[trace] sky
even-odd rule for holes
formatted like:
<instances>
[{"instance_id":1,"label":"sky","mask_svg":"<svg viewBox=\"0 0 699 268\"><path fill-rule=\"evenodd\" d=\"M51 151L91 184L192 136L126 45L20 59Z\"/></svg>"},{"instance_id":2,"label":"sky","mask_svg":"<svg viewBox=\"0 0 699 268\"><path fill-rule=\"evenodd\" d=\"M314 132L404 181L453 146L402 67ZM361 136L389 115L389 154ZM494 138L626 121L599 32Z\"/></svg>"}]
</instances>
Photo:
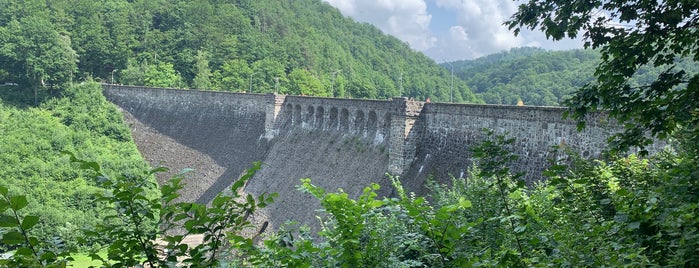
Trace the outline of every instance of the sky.
<instances>
[{"instance_id":1,"label":"sky","mask_svg":"<svg viewBox=\"0 0 699 268\"><path fill-rule=\"evenodd\" d=\"M564 40L555 42L547 39L543 33L536 31L522 31L518 37L501 24L515 13L521 0L362 0L323 0L341 11L343 15L351 17L357 21L370 23L382 30L384 33L392 35L408 43L412 49L422 52L429 57L438 62L472 59L507 50L511 48L527 46L540 47L551 50L558 50L582 48L582 40Z\"/></svg>"}]
</instances>

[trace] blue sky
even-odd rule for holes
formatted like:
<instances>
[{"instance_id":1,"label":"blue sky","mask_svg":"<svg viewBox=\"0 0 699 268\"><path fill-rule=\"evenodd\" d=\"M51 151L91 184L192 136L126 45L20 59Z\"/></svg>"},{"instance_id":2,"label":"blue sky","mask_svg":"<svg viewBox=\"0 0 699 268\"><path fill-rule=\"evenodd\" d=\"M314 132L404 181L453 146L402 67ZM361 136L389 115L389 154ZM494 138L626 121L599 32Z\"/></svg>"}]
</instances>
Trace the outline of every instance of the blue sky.
<instances>
[{"instance_id":1,"label":"blue sky","mask_svg":"<svg viewBox=\"0 0 699 268\"><path fill-rule=\"evenodd\" d=\"M408 43L414 49L422 52L437 62L471 59L506 50L514 47L533 46L554 50L582 48L582 40L566 40L555 42L546 39L543 33L532 31L524 31L516 38L502 23L515 12L519 2L510 0L323 0L337 8L345 15L353 18L358 21L371 23L386 33L394 36Z\"/></svg>"}]
</instances>

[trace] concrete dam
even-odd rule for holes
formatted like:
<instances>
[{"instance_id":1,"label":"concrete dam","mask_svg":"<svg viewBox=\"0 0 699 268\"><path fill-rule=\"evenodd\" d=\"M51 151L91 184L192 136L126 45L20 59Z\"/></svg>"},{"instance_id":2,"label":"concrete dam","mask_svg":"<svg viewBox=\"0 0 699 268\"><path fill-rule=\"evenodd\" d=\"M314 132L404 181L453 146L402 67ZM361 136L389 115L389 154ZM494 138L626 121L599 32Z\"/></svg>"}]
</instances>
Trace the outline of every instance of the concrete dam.
<instances>
[{"instance_id":1,"label":"concrete dam","mask_svg":"<svg viewBox=\"0 0 699 268\"><path fill-rule=\"evenodd\" d=\"M575 121L561 119L565 108L431 103L412 101L402 98L386 100L367 100L183 90L111 85L103 85L103 92L108 100L120 107L140 152L152 165L169 167L172 172L158 177L159 183L183 168L195 169L185 179L186 186L181 198L186 201L208 202L220 192L225 190L256 161L263 161L263 168L246 185L245 191L253 194L278 192L280 197L261 216L275 228L289 220L312 224L320 204L313 197L296 189L300 178L311 178L314 184L331 191L339 188L355 198L372 182L382 186L378 194L391 195L393 190L386 173L398 176L408 192L425 193L424 184L429 175L439 182L448 182L452 177L465 177L473 161L469 148L485 140L484 127L516 139L513 149L520 159L511 166L513 172L526 171L525 180L538 180L552 157L551 147L564 144L586 157L598 157L606 145L606 139L619 128L609 124L604 115L594 115L588 120L586 129L578 133Z\"/></svg>"}]
</instances>

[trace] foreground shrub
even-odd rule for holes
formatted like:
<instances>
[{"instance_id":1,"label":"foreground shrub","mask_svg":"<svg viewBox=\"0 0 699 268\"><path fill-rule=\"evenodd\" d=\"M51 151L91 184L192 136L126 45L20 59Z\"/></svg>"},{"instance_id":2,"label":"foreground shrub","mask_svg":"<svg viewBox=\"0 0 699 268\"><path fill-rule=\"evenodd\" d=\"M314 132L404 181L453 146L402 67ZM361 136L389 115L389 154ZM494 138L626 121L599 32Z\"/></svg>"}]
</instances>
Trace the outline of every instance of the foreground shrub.
<instances>
[{"instance_id":1,"label":"foreground shrub","mask_svg":"<svg viewBox=\"0 0 699 268\"><path fill-rule=\"evenodd\" d=\"M235 248L245 249L253 246L252 238L242 236L240 232L247 228L254 228L247 219L251 214L273 201L275 194L255 197L241 194L242 188L260 167L261 163L255 163L251 169L232 185L228 192L217 195L210 205L181 202L173 202L179 197L178 190L182 189L182 174L176 176L165 185L160 187L161 195L154 197L143 190L155 185L148 185L150 180L143 179L166 169L160 168L154 169L138 177L120 177L113 179L103 173L97 163L80 160L71 154L71 161L78 163L82 169L88 169L95 173L101 187L108 189L97 196L96 201L104 204L104 218L94 229L85 231L85 238L105 246L95 248L91 255L94 260L100 260L103 267L169 267L181 265L191 267L217 267L236 259L245 259L241 256L233 253ZM26 196L18 195L10 195L6 187L0 187L0 194L4 198L0 203L0 225L3 229L2 242L14 246L15 251L10 259L0 261L0 267L64 267L71 259L68 251L58 254L48 250L47 242L38 240L31 235L31 229L40 221L39 217L18 214L27 204ZM203 235L203 243L195 246L186 245L182 240L189 235ZM103 257L97 252L107 251L107 256ZM158 239L165 243L157 243Z\"/></svg>"},{"instance_id":2,"label":"foreground shrub","mask_svg":"<svg viewBox=\"0 0 699 268\"><path fill-rule=\"evenodd\" d=\"M546 174L548 179L528 188L507 167L514 158L506 149L513 141L502 136L493 136L490 141L473 148L477 162L465 178L453 178L449 185L430 184L431 194L425 198L406 193L398 179L391 177L397 196L379 199L376 193L380 186L371 184L356 199L341 190L331 192L313 185L311 179L302 179L300 188L319 201L324 210L319 216L321 231L314 235L309 228L290 223L258 244L239 234L242 230L254 227L246 220L250 214L272 201L274 195L254 197L239 192L260 167L259 162L231 187L229 194L217 196L209 207L197 204L174 202L182 186L180 174L161 188L161 197L148 197L143 190L145 180L123 177L112 179L102 173L97 163L71 159L98 175L101 186L110 190L96 198L108 212L103 223L86 235L93 239L100 238L108 253L106 258L93 254L106 267L132 267L146 264L151 267L185 266L190 267L456 267L483 266L512 267L547 266L659 266L694 267L699 265L699 200L695 150L662 153L653 158L643 159L633 156L590 161L569 153L565 164L554 165ZM28 202L25 197L10 195L8 189L0 187L0 207L3 242L16 248L14 258L0 261L0 266L63 266L71 260L67 252L46 250L48 243L32 236L39 218L21 213ZM204 244L193 247L182 243L184 235L204 234ZM167 232L178 226L183 227L183 233L175 234ZM162 239L166 245L157 246L155 239Z\"/></svg>"}]
</instances>

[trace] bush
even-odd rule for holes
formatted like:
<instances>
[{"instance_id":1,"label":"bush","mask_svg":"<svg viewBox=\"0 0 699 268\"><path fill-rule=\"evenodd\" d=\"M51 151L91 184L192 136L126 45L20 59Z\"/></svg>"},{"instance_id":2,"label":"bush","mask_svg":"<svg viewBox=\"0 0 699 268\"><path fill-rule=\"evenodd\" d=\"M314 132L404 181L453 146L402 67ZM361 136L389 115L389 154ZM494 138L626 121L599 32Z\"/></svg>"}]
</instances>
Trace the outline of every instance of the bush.
<instances>
[{"instance_id":1,"label":"bush","mask_svg":"<svg viewBox=\"0 0 699 268\"><path fill-rule=\"evenodd\" d=\"M60 240L65 247L88 247L92 242L79 243L77 239L80 229L89 228L98 222L101 216L92 195L102 190L88 171L76 169L69 164L68 158L62 155L61 151L73 151L80 157L98 162L109 170L112 176L119 174L140 174L147 170L147 165L131 140L130 135L117 109L102 96L100 84L87 83L68 87L61 92L61 96L47 99L37 108L20 108L0 103L0 132L3 136L0 140L0 161L4 164L0 171L0 185L6 186L11 192L27 196L29 201L24 211L33 215L42 215L42 219L37 225L35 235L41 241ZM6 244L0 243L0 250L11 249ZM149 188L148 192L156 194L155 188ZM153 177L143 179L153 182ZM14 96L3 96L10 99Z\"/></svg>"},{"instance_id":2,"label":"bush","mask_svg":"<svg viewBox=\"0 0 699 268\"><path fill-rule=\"evenodd\" d=\"M448 267L481 266L518 267L541 266L668 266L693 267L699 265L699 219L698 215L699 203L695 150L662 153L653 158L615 157L605 160L586 160L569 153L566 164L555 165L545 173L549 179L527 188L507 167L514 158L505 148L513 142L503 136L492 136L491 140L473 148L478 161L464 179L453 178L450 185L430 184L431 196L419 197L405 192L398 179L391 177L397 197L377 199L378 185L371 184L355 200L342 191L329 192L312 184L310 179L302 179L300 189L318 199L325 212L321 216L321 231L314 236L307 227L289 224L263 241L263 247L254 243L261 232L252 237L240 236L242 230L252 228L246 217L273 200L274 195L254 197L241 194L241 188L261 166L259 162L231 187L229 195L218 195L210 206L188 203L173 203L182 187L179 176L160 188L160 196L149 195L143 188L156 187L145 178L160 170L156 169L136 177L122 176L112 179L102 172L99 164L70 158L93 174L107 192L97 195L98 207L104 210L101 222L87 237L102 244L108 253L106 258L94 253L92 258L103 261L103 267L148 265L155 268L182 265L193 267L230 266L251 267ZM37 239L35 235L40 218L24 213L31 202L21 195L13 196L6 187L0 187L0 224L4 243L15 249L15 257L0 264L29 266L60 265L71 260L69 255L52 240ZM192 248L181 242L186 234L204 234L204 244ZM186 233L178 235L167 232L180 225ZM154 241L159 238L167 244L160 248Z\"/></svg>"},{"instance_id":3,"label":"bush","mask_svg":"<svg viewBox=\"0 0 699 268\"><path fill-rule=\"evenodd\" d=\"M150 182L144 179L167 169L157 168L145 173L140 177L120 177L113 179L103 173L98 163L79 160L71 154L71 161L79 163L82 169L92 170L106 192L98 194L96 201L104 204L101 222L92 229L84 232L86 238L101 243L104 247L97 247L90 255L92 259L101 261L103 267L171 267L177 265L186 265L190 267L217 267L236 260L244 259L243 255L235 255L234 248L242 252L253 247L252 238L239 235L244 229L253 227L247 218L259 208L265 207L276 195L261 195L256 198L250 195L241 195L241 189L260 167L261 163L257 163L243 176L232 185L228 194L221 193L215 197L210 206L192 203L173 203L178 196L177 191L181 189L181 173L160 188L161 195L151 196L145 189L151 187ZM14 249L13 257L6 260L0 260L0 267L63 267L72 260L70 249L55 250L55 245L50 245L51 240L41 240L33 235L40 218L36 216L21 214L28 202L24 195L11 195L6 187L0 186L0 224L3 242ZM186 235L203 235L203 243L192 247L182 242ZM106 258L97 253L104 250L108 253ZM184 233L174 232L176 228L182 228ZM156 241L163 241L164 245Z\"/></svg>"}]
</instances>

